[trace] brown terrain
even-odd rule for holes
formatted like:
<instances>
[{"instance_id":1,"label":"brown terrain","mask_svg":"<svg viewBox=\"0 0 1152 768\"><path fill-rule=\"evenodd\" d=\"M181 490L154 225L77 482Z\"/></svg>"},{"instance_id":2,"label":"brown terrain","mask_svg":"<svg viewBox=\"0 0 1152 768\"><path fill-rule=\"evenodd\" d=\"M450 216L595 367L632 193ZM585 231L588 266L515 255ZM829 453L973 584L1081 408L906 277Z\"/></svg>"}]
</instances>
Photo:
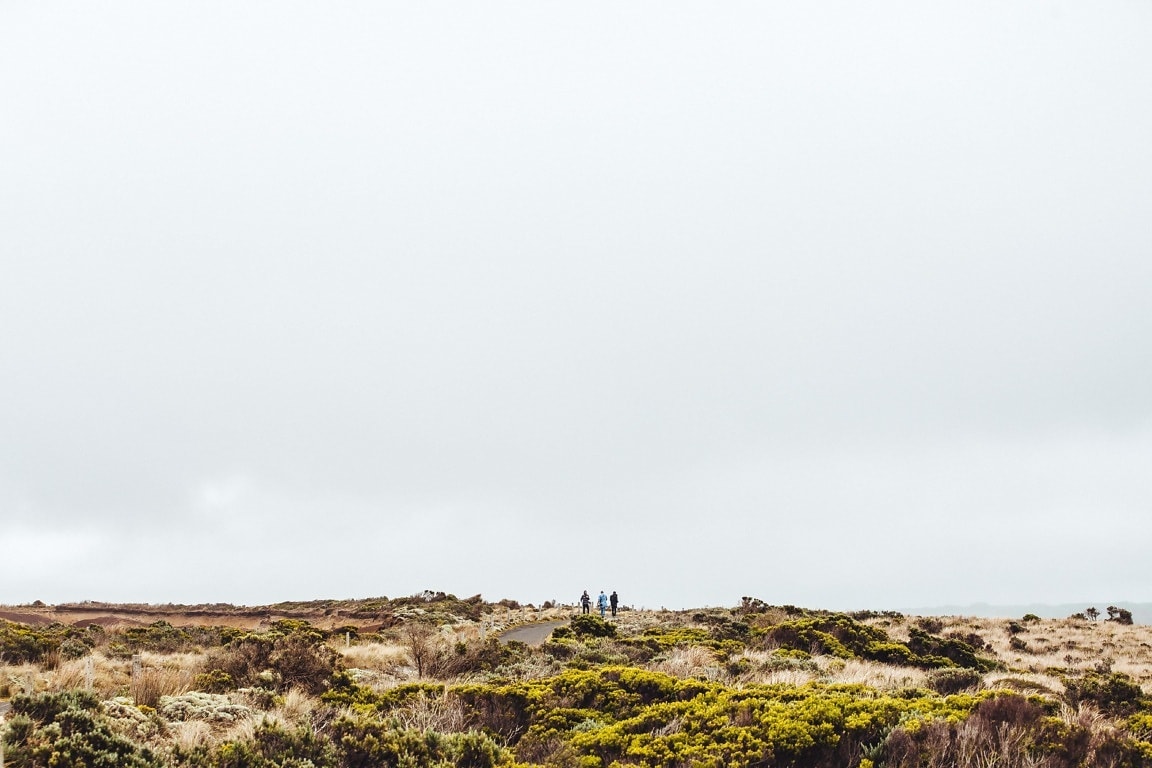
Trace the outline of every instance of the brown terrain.
<instances>
[{"instance_id":1,"label":"brown terrain","mask_svg":"<svg viewBox=\"0 0 1152 768\"><path fill-rule=\"evenodd\" d=\"M325 602L316 604L298 604L252 607L227 605L119 604L92 602L52 605L37 604L13 606L0 606L0 619L36 626L42 626L57 623L74 626L100 625L106 627L146 626L160 620L176 626L225 626L254 630L267 626L280 619L302 619L322 629L349 627L371 631L391 625L394 621L392 612L386 608L372 610L357 601L351 601L345 606Z\"/></svg>"}]
</instances>

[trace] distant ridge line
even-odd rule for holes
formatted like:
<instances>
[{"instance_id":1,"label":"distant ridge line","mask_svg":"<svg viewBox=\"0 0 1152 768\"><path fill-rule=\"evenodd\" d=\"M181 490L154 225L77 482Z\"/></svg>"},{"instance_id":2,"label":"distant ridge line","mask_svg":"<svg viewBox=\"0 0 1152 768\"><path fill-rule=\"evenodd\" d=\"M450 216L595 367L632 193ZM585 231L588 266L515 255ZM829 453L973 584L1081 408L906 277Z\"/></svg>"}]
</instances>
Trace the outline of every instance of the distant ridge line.
<instances>
[{"instance_id":1,"label":"distant ridge line","mask_svg":"<svg viewBox=\"0 0 1152 768\"><path fill-rule=\"evenodd\" d=\"M1082 613L1089 607L1094 607L1100 611L1100 621L1107 618L1106 607L1113 606L1131 611L1134 623L1143 624L1152 624L1152 603L1140 603L1121 601L1088 602L1053 604L1001 604L975 603L964 605L945 605L899 609L902 613L927 616L970 616L984 618L1019 618L1026 614L1034 614L1042 618L1067 618L1077 613Z\"/></svg>"}]
</instances>

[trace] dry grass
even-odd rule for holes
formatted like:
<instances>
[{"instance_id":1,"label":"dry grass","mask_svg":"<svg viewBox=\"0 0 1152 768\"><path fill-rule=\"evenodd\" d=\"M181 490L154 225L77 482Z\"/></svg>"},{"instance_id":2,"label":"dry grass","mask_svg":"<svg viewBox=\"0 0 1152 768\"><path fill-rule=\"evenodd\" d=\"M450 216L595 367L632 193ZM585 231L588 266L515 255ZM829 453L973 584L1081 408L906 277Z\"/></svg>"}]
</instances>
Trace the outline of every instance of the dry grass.
<instances>
[{"instance_id":1,"label":"dry grass","mask_svg":"<svg viewBox=\"0 0 1152 768\"><path fill-rule=\"evenodd\" d=\"M217 743L218 739L214 728L211 723L201 720L192 720L183 722L173 722L168 724L168 733L169 741L172 745L186 750L190 750L200 746L211 746Z\"/></svg>"},{"instance_id":2,"label":"dry grass","mask_svg":"<svg viewBox=\"0 0 1152 768\"><path fill-rule=\"evenodd\" d=\"M45 673L35 664L0 664L0 698L5 698L22 693L32 693L46 688L46 681Z\"/></svg>"},{"instance_id":3,"label":"dry grass","mask_svg":"<svg viewBox=\"0 0 1152 768\"><path fill-rule=\"evenodd\" d=\"M274 711L283 721L294 725L298 725L308 722L317 704L317 700L304 691L297 688L292 688L286 693L278 704Z\"/></svg>"},{"instance_id":4,"label":"dry grass","mask_svg":"<svg viewBox=\"0 0 1152 768\"><path fill-rule=\"evenodd\" d=\"M156 706L161 696L176 696L192 690L194 675L201 670L203 657L198 654L177 653L164 655L149 653L140 654L140 662L137 672L130 681L129 694L138 705Z\"/></svg>"},{"instance_id":5,"label":"dry grass","mask_svg":"<svg viewBox=\"0 0 1152 768\"><path fill-rule=\"evenodd\" d=\"M416 678L416 671L412 664L408 650L398 642L394 643L369 643L337 648L343 659L345 666L352 672L357 683L379 691Z\"/></svg>"},{"instance_id":6,"label":"dry grass","mask_svg":"<svg viewBox=\"0 0 1152 768\"><path fill-rule=\"evenodd\" d=\"M910 688L927 688L928 672L917 668L898 666L862 660L842 660L829 657L819 657L815 660L821 671L821 681L837 684L862 684L883 691L894 691Z\"/></svg>"},{"instance_id":7,"label":"dry grass","mask_svg":"<svg viewBox=\"0 0 1152 768\"><path fill-rule=\"evenodd\" d=\"M419 732L434 731L442 733L455 733L467 730L467 720L463 707L459 700L446 694L433 695L422 692L398 708L391 711L389 715L402 728L414 730Z\"/></svg>"},{"instance_id":8,"label":"dry grass","mask_svg":"<svg viewBox=\"0 0 1152 768\"><path fill-rule=\"evenodd\" d=\"M721 668L714 652L709 649L698 646L675 648L670 651L666 657L650 665L648 669L681 678L700 677L707 679L717 679L721 674Z\"/></svg>"},{"instance_id":9,"label":"dry grass","mask_svg":"<svg viewBox=\"0 0 1152 768\"><path fill-rule=\"evenodd\" d=\"M1009 671L990 673L985 676L984 687L1010 687L1042 693L1064 690L1061 676L1076 676L1089 672L1119 672L1130 676L1148 693L1152 693L1152 626L1123 624L1100 620L1094 622L1076 619L1043 619L1037 622L1025 622L1019 619L958 617L929 617L942 623L941 636L978 634L988 646L980 654L994 657L1005 665ZM869 622L882 626L894 639L907 640L909 626L914 626L922 617L908 617L907 621L894 623L884 620ZM1021 631L1009 631L1013 625Z\"/></svg>"},{"instance_id":10,"label":"dry grass","mask_svg":"<svg viewBox=\"0 0 1152 768\"><path fill-rule=\"evenodd\" d=\"M1054 698L1061 695L1065 686L1060 678L1049 674L1025 672L993 672L983 675L983 687L989 689L1001 689L1015 691L1026 695L1037 694Z\"/></svg>"}]
</instances>

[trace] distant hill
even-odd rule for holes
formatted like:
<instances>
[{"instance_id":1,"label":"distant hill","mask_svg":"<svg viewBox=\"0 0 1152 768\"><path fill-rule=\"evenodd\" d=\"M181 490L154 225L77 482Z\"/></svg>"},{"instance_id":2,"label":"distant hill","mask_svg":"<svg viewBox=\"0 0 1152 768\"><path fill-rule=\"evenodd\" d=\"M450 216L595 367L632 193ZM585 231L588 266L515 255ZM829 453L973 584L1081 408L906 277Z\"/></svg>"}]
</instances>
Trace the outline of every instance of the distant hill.
<instances>
[{"instance_id":1,"label":"distant hill","mask_svg":"<svg viewBox=\"0 0 1152 768\"><path fill-rule=\"evenodd\" d=\"M1100 621L1107 618L1106 607L1113 606L1131 611L1135 624L1152 624L1152 603L1136 603L1120 601L1099 601L1093 602L1058 604L1039 604L995 605L983 603L921 607L902 609L903 613L915 615L936 616L969 616L989 618L1019 618L1026 614L1034 614L1042 618L1066 618L1074 614L1082 612L1089 607L1094 607L1100 611Z\"/></svg>"}]
</instances>

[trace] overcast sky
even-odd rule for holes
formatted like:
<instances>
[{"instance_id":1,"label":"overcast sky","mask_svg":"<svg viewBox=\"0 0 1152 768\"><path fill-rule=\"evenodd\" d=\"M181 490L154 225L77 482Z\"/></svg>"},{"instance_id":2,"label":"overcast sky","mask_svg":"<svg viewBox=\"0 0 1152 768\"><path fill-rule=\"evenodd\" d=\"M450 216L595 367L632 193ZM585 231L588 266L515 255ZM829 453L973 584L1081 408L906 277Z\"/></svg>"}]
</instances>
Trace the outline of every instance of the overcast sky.
<instances>
[{"instance_id":1,"label":"overcast sky","mask_svg":"<svg viewBox=\"0 0 1152 768\"><path fill-rule=\"evenodd\" d=\"M885 608L982 602L1152 601L1152 3L1142 2L342 2L0 2L0 603L80 600L260 604L284 600L408 595L424 589L537 603L616 589L628 605L679 608L737 604L743 595L813 608Z\"/></svg>"}]
</instances>

